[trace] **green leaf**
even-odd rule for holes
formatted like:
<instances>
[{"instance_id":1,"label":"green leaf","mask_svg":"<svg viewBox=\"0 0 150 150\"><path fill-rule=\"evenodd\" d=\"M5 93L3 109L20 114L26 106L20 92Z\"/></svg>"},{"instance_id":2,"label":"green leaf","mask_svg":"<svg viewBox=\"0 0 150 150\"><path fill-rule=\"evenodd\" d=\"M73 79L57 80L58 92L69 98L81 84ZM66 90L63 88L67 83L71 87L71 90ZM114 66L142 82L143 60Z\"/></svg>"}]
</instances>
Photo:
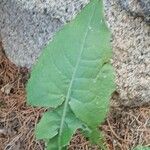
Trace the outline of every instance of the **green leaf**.
<instances>
[{"instance_id":1,"label":"green leaf","mask_svg":"<svg viewBox=\"0 0 150 150\"><path fill-rule=\"evenodd\" d=\"M61 132L61 134L59 133L60 125L61 120L63 111L63 106L60 107L59 106L56 110L50 111L45 113L36 128L36 137L39 139L44 139L45 141L49 141L49 144L50 142L52 146L53 145L57 146L57 149L60 145L62 147L66 146L69 142L72 136L78 128L82 128L83 123L78 119L76 117L69 108L69 107L67 108L66 117L63 123L64 123ZM56 139L57 139L57 141L53 140ZM53 142L56 144L52 144Z\"/></svg>"},{"instance_id":2,"label":"green leaf","mask_svg":"<svg viewBox=\"0 0 150 150\"><path fill-rule=\"evenodd\" d=\"M105 119L111 95L115 89L114 78L114 71L110 63L110 60L112 53L110 45L110 34L105 24L104 18L103 16L102 1L96 0L92 0L88 6L84 8L82 12L77 16L75 20L65 26L62 30L57 33L52 42L48 44L32 71L30 79L27 86L27 96L29 105L51 108L55 110L45 113L37 127L36 131L38 139L49 139L49 143L57 143L58 145L57 149L61 149L62 147L67 145L73 133L78 127L82 128L81 125L88 125L91 140L96 142L99 141L97 133L96 133L98 125ZM77 117L79 122L74 125L77 120Z\"/></svg>"},{"instance_id":3,"label":"green leaf","mask_svg":"<svg viewBox=\"0 0 150 150\"><path fill-rule=\"evenodd\" d=\"M49 140L49 141L46 148L48 149L46 150L58 150L58 146L57 142L58 140L58 136L54 137L53 139ZM61 150L67 150L67 147L62 147Z\"/></svg>"},{"instance_id":4,"label":"green leaf","mask_svg":"<svg viewBox=\"0 0 150 150\"><path fill-rule=\"evenodd\" d=\"M133 150L150 150L150 147L144 146L138 146Z\"/></svg>"}]
</instances>

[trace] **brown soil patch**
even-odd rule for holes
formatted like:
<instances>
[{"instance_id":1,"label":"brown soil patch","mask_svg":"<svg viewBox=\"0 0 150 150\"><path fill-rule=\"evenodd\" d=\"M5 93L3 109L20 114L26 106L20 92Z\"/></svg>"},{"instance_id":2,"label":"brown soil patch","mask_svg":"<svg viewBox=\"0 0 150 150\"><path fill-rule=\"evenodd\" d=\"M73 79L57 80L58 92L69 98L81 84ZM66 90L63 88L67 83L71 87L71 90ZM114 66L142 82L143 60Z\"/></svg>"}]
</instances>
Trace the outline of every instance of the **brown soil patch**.
<instances>
[{"instance_id":1,"label":"brown soil patch","mask_svg":"<svg viewBox=\"0 0 150 150\"><path fill-rule=\"evenodd\" d=\"M25 68L18 68L7 59L3 53L0 47L0 150L44 150L44 144L40 141L35 141L34 130L35 124L36 124L44 111L44 109L37 108L33 108L26 105L26 101L25 85L29 76L28 70ZM138 145L138 144L145 145L150 145L150 107L145 107L130 109L118 107L112 107L108 116L105 123L100 127L104 134L106 139L106 144L109 150L129 150ZM71 141L69 146L69 150L97 150L96 146L92 146L80 133L76 133Z\"/></svg>"}]
</instances>

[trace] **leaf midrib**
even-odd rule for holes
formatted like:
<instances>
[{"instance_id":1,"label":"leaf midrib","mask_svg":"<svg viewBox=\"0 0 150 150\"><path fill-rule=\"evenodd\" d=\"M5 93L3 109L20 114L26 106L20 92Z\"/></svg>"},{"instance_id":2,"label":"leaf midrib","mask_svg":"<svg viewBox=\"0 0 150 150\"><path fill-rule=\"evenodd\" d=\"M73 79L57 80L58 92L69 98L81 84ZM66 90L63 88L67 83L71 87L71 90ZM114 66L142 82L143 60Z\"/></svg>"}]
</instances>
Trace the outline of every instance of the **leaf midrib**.
<instances>
[{"instance_id":1,"label":"leaf midrib","mask_svg":"<svg viewBox=\"0 0 150 150\"><path fill-rule=\"evenodd\" d=\"M67 108L69 100L71 93L71 91L73 84L78 68L78 67L80 63L81 57L83 53L85 44L87 37L88 34L90 29L89 30L89 25L90 25L95 12L96 7L96 3L93 7L95 7L92 9L94 9L93 13L90 18L88 23L84 38L83 39L83 44L81 46L81 50L78 56L78 59L74 70L73 73L68 89L67 95L66 98L64 105L63 113L62 115L60 127L58 140L58 144L59 150L61 150L61 137L60 139L63 129L63 127L67 111Z\"/></svg>"}]
</instances>

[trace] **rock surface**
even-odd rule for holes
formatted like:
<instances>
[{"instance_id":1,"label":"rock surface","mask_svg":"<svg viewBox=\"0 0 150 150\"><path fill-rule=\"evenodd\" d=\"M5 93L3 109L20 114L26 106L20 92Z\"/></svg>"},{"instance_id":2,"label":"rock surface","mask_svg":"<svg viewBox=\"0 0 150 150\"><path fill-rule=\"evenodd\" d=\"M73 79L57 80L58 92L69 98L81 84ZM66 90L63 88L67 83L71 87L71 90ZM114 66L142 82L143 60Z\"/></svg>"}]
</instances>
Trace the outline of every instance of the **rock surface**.
<instances>
[{"instance_id":1,"label":"rock surface","mask_svg":"<svg viewBox=\"0 0 150 150\"><path fill-rule=\"evenodd\" d=\"M25 66L30 68L40 54L42 49L48 41L53 37L54 33L60 29L63 25L74 17L81 9L83 7L90 1L88 0L0 0L0 32L2 39L4 49L7 55L10 59L12 61L16 64L20 66Z\"/></svg>"},{"instance_id":2,"label":"rock surface","mask_svg":"<svg viewBox=\"0 0 150 150\"><path fill-rule=\"evenodd\" d=\"M120 0L106 0L105 3L105 9L106 13L107 21L112 33L113 37L113 43L112 41L114 57L113 58L113 64L115 68L116 72L116 81L118 88L117 90L120 95L122 105L135 106L139 106L148 103L150 104L150 28L149 24L146 23L143 18L139 17L135 17L131 15L125 10L123 10L119 3Z\"/></svg>"},{"instance_id":3,"label":"rock surface","mask_svg":"<svg viewBox=\"0 0 150 150\"><path fill-rule=\"evenodd\" d=\"M119 0L119 2L120 6L132 15L136 17L140 17L144 18L145 21L150 24L150 0Z\"/></svg>"},{"instance_id":4,"label":"rock surface","mask_svg":"<svg viewBox=\"0 0 150 150\"><path fill-rule=\"evenodd\" d=\"M114 55L113 60L113 64L115 68L116 72L116 76L117 90L120 96L120 100L121 104L131 106L139 106L150 102L150 29L149 22L150 0L104 0L105 7L107 20L108 24L113 36L113 43L112 41ZM89 0L29 0L0 0L0 32L3 43L4 48L7 55L14 63L20 66L25 66L30 68L40 54L42 49L48 41L48 40L52 38L56 31L58 31L64 24L72 19L89 1Z\"/></svg>"}]
</instances>

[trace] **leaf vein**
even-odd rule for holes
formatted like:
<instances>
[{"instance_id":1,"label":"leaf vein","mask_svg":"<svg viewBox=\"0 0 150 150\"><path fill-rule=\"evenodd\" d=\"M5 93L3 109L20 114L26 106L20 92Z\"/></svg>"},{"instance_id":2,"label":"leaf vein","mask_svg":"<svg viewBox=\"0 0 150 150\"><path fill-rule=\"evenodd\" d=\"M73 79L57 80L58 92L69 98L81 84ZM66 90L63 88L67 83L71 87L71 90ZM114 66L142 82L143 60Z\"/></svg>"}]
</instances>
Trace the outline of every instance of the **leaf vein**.
<instances>
[{"instance_id":1,"label":"leaf vein","mask_svg":"<svg viewBox=\"0 0 150 150\"><path fill-rule=\"evenodd\" d=\"M81 51L79 53L76 65L71 79L68 90L65 103L64 104L64 108L61 121L59 133L58 145L59 149L57 150L61 150L61 135L63 130L63 126L66 115L67 109L68 104L71 92L71 91L75 77L76 73L77 73L78 67L80 63L81 57L83 53L85 44L87 37L87 36L89 32L89 28L87 25L87 27L83 40L83 44L81 46ZM95 4L94 7L93 13L90 18L88 24L89 25L91 22L95 12L96 6Z\"/></svg>"}]
</instances>

